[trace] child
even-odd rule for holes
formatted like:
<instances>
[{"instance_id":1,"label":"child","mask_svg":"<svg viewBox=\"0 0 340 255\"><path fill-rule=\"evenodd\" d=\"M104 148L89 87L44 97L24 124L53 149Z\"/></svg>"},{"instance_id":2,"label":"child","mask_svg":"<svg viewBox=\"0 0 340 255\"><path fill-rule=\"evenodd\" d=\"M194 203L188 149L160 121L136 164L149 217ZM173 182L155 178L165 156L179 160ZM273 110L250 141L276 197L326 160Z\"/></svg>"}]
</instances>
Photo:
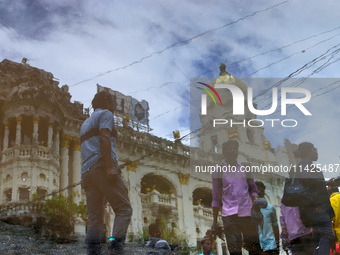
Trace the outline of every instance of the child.
<instances>
[{"instance_id":1,"label":"child","mask_svg":"<svg viewBox=\"0 0 340 255\"><path fill-rule=\"evenodd\" d=\"M212 247L212 243L213 243L211 239L206 237L205 238L201 240L200 245L201 245L201 249L204 251L198 255L214 255L211 253Z\"/></svg>"}]
</instances>

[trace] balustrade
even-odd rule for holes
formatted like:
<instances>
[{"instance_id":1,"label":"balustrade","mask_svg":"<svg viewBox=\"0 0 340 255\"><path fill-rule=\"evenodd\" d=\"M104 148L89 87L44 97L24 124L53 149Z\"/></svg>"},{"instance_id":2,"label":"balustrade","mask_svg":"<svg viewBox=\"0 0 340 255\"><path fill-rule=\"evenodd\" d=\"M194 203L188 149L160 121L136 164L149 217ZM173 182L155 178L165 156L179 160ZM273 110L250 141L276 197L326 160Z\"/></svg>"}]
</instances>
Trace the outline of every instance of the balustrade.
<instances>
[{"instance_id":1,"label":"balustrade","mask_svg":"<svg viewBox=\"0 0 340 255\"><path fill-rule=\"evenodd\" d=\"M213 210L212 208L208 208L204 207L201 205L196 205L198 206L194 206L194 216L197 217L202 217L213 220Z\"/></svg>"},{"instance_id":2,"label":"balustrade","mask_svg":"<svg viewBox=\"0 0 340 255\"><path fill-rule=\"evenodd\" d=\"M177 207L177 202L176 204L177 199L174 195L162 194L155 190L153 190L153 191L147 194L142 194L142 204L149 205L153 203L156 203L160 205L164 205L171 206L175 208Z\"/></svg>"},{"instance_id":3,"label":"balustrade","mask_svg":"<svg viewBox=\"0 0 340 255\"><path fill-rule=\"evenodd\" d=\"M7 162L12 160L16 158L16 157L23 158L29 158L33 156L35 156L39 159L50 159L52 154L50 149L44 146L33 147L28 145L21 145L19 146L7 149L3 152L2 159L2 163Z\"/></svg>"},{"instance_id":4,"label":"balustrade","mask_svg":"<svg viewBox=\"0 0 340 255\"><path fill-rule=\"evenodd\" d=\"M11 216L31 215L34 214L42 213L42 210L44 202L40 201L34 201L36 202L29 201L31 202L15 203L9 203L1 205L0 206L0 218L5 218Z\"/></svg>"}]
</instances>

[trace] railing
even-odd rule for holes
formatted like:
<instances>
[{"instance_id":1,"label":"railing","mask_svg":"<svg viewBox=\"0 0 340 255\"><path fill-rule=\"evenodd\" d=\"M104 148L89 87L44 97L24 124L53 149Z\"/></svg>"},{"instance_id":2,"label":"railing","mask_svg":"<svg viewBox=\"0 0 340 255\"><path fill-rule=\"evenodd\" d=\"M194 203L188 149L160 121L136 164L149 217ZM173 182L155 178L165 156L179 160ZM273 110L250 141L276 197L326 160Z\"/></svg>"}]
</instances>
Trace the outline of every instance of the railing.
<instances>
[{"instance_id":1,"label":"railing","mask_svg":"<svg viewBox=\"0 0 340 255\"><path fill-rule=\"evenodd\" d=\"M171 204L171 197L167 196L159 196L158 199L160 203Z\"/></svg>"},{"instance_id":2,"label":"railing","mask_svg":"<svg viewBox=\"0 0 340 255\"><path fill-rule=\"evenodd\" d=\"M206 208L201 205L195 205L193 206L194 210L194 214L197 218L198 217L202 216L211 218L213 217L213 213L212 208Z\"/></svg>"},{"instance_id":3,"label":"railing","mask_svg":"<svg viewBox=\"0 0 340 255\"><path fill-rule=\"evenodd\" d=\"M142 203L144 206L148 206L154 204L169 206L176 208L177 206L177 199L175 195L171 194L162 194L156 190L154 190L146 194L141 194L141 199ZM194 216L197 218L202 218L206 220L213 220L213 209L204 207L201 205L194 205L193 208ZM219 220L221 220L221 217L219 217Z\"/></svg>"},{"instance_id":4,"label":"railing","mask_svg":"<svg viewBox=\"0 0 340 255\"><path fill-rule=\"evenodd\" d=\"M17 146L4 150L2 154L2 163L4 163L15 159L16 158L27 158L36 157L39 159L51 159L53 155L52 150L53 149L49 148L42 146L41 146L19 145L21 146Z\"/></svg>"},{"instance_id":5,"label":"railing","mask_svg":"<svg viewBox=\"0 0 340 255\"><path fill-rule=\"evenodd\" d=\"M153 204L154 203L161 205L170 206L176 208L177 206L177 199L175 195L171 194L162 194L156 190L154 190L146 194L141 194L141 196L142 204L149 205Z\"/></svg>"},{"instance_id":6,"label":"railing","mask_svg":"<svg viewBox=\"0 0 340 255\"><path fill-rule=\"evenodd\" d=\"M203 218L207 220L213 220L213 210L212 208L208 208L204 207L201 205L194 205L193 207L194 212L194 216L197 218ZM219 214L218 220L221 221L223 220Z\"/></svg>"},{"instance_id":7,"label":"railing","mask_svg":"<svg viewBox=\"0 0 340 255\"><path fill-rule=\"evenodd\" d=\"M213 218L213 212L211 208L203 208L203 216L211 218Z\"/></svg>"},{"instance_id":8,"label":"railing","mask_svg":"<svg viewBox=\"0 0 340 255\"><path fill-rule=\"evenodd\" d=\"M141 198L142 204L150 204L151 203L151 199L150 196L149 196L146 194L141 194Z\"/></svg>"},{"instance_id":9,"label":"railing","mask_svg":"<svg viewBox=\"0 0 340 255\"><path fill-rule=\"evenodd\" d=\"M154 136L147 133L140 133L136 131L132 131L132 130L128 132L120 127L117 127L120 133L124 139L121 139L121 141L128 140L133 142L139 145L143 145L144 148L149 148L153 150L157 150L163 147L163 151L181 155L187 158L190 156L190 151L189 147L182 144L175 144L171 141Z\"/></svg>"},{"instance_id":10,"label":"railing","mask_svg":"<svg viewBox=\"0 0 340 255\"><path fill-rule=\"evenodd\" d=\"M42 201L38 201L34 202L30 201L31 202L19 202L21 203L16 202L12 202L5 204L0 205L0 218L3 218L15 215L16 216L31 214L37 214L42 212L42 210L44 202Z\"/></svg>"},{"instance_id":11,"label":"railing","mask_svg":"<svg viewBox=\"0 0 340 255\"><path fill-rule=\"evenodd\" d=\"M45 147L40 147L39 145L37 153L38 158L45 159L47 159L51 157L51 154L50 149L49 149Z\"/></svg>"},{"instance_id":12,"label":"railing","mask_svg":"<svg viewBox=\"0 0 340 255\"><path fill-rule=\"evenodd\" d=\"M32 149L30 148L20 148L19 156L22 157L30 157L31 155L31 153Z\"/></svg>"},{"instance_id":13,"label":"railing","mask_svg":"<svg viewBox=\"0 0 340 255\"><path fill-rule=\"evenodd\" d=\"M159 194L158 198L160 203L167 204L174 206L176 206L176 200L177 200L175 196L173 195Z\"/></svg>"},{"instance_id":14,"label":"railing","mask_svg":"<svg viewBox=\"0 0 340 255\"><path fill-rule=\"evenodd\" d=\"M14 148L8 148L10 149L6 149L2 154L2 162L5 162L10 161L10 160L15 158L15 153Z\"/></svg>"}]
</instances>

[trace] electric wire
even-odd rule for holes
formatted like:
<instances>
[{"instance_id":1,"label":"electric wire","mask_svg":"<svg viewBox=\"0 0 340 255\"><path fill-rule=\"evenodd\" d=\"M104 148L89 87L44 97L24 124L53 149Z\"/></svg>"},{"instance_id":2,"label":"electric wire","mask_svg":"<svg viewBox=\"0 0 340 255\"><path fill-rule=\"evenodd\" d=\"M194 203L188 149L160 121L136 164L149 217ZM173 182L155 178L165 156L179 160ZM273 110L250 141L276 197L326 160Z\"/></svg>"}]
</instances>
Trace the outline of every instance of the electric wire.
<instances>
[{"instance_id":1,"label":"electric wire","mask_svg":"<svg viewBox=\"0 0 340 255\"><path fill-rule=\"evenodd\" d=\"M91 78L86 79L69 86L69 87L73 87L83 83L86 82L93 80L101 76L114 72L125 69L132 66L136 64L142 63L145 60L162 53L177 46L181 45L185 45L192 42L192 41L196 39L212 32L214 32L232 25L251 17L252 17L260 13L262 13L294 0L286 0L270 7L260 10L256 11L251 14L245 16L236 20L226 24L206 31L187 39L177 42L174 43L162 49L163 50L156 51L142 58L122 67L118 67L118 68L106 71Z\"/></svg>"}]
</instances>

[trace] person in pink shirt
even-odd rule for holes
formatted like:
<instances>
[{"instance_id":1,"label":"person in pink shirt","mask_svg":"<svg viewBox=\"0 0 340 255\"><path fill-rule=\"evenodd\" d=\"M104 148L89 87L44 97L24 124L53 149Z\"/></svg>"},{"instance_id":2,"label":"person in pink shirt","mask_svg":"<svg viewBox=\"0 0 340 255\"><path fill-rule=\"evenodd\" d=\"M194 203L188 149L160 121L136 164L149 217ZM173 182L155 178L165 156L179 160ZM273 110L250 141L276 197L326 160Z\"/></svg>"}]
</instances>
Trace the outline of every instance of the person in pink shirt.
<instances>
[{"instance_id":1,"label":"person in pink shirt","mask_svg":"<svg viewBox=\"0 0 340 255\"><path fill-rule=\"evenodd\" d=\"M222 153L225 160L221 165L225 169L232 169L221 173L214 172L212 180L212 195L213 221L212 230L217 230L217 220L220 209L221 211L228 248L230 255L242 255L242 246L244 243L244 248L247 249L250 255L259 253L259 243L258 234L255 225L252 221L251 216L251 212L252 202L258 198L257 189L253 176L240 170L242 165L237 162L239 143L234 140L229 140L222 145Z\"/></svg>"},{"instance_id":2,"label":"person in pink shirt","mask_svg":"<svg viewBox=\"0 0 340 255\"><path fill-rule=\"evenodd\" d=\"M280 206L280 214L281 236L283 245L287 245L291 251L293 255L312 255L314 248L314 243L312 233L312 228L308 228L304 226L300 219L300 213L298 207L287 207L281 203Z\"/></svg>"}]
</instances>

